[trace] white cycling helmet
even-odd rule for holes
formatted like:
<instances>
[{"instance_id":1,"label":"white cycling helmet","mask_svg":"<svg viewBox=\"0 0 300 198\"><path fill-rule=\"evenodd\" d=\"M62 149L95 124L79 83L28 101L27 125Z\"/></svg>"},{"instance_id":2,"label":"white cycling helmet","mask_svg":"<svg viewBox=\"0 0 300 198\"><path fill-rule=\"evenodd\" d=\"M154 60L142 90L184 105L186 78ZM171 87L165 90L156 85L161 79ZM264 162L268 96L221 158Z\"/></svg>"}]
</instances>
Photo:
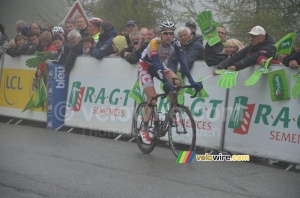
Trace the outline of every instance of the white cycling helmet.
<instances>
[{"instance_id":1,"label":"white cycling helmet","mask_svg":"<svg viewBox=\"0 0 300 198\"><path fill-rule=\"evenodd\" d=\"M170 21L163 21L163 22L159 27L159 31L161 32L167 29L170 29L175 30L175 23L174 23Z\"/></svg>"},{"instance_id":2,"label":"white cycling helmet","mask_svg":"<svg viewBox=\"0 0 300 198\"><path fill-rule=\"evenodd\" d=\"M59 26L56 26L52 28L52 34L54 35L60 33L64 34L64 32L63 28Z\"/></svg>"}]
</instances>

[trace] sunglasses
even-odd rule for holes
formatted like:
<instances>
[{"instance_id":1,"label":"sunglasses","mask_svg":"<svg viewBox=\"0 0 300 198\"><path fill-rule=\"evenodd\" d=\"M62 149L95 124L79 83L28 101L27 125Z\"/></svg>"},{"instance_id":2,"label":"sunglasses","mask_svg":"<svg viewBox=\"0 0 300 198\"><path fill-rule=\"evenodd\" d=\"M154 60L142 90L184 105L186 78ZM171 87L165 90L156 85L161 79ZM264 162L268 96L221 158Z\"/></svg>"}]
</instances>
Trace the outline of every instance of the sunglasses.
<instances>
[{"instance_id":1,"label":"sunglasses","mask_svg":"<svg viewBox=\"0 0 300 198\"><path fill-rule=\"evenodd\" d=\"M173 36L174 34L174 32L161 32L165 35L169 35Z\"/></svg>"}]
</instances>

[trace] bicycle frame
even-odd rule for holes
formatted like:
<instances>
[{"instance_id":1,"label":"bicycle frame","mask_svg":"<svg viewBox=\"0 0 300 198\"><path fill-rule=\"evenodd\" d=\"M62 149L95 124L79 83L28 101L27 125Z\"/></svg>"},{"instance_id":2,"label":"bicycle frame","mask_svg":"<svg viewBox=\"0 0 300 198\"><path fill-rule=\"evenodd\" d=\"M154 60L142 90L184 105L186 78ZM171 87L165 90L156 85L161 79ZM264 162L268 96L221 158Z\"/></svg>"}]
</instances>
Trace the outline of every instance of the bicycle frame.
<instances>
[{"instance_id":1,"label":"bicycle frame","mask_svg":"<svg viewBox=\"0 0 300 198\"><path fill-rule=\"evenodd\" d=\"M149 108L151 108L153 117L154 119L154 128L155 126L153 133L155 135L158 137L162 137L166 135L167 129L168 124L173 124L166 122L170 119L166 119L172 116L171 115L171 110L175 107L179 105L178 101L178 97L180 89L188 88L192 88L192 86L190 85L185 85L183 86L174 86L174 90L170 91L170 93L164 93L158 94L151 99L149 104L148 105ZM159 97L164 98L168 96L170 96L170 106L168 111L165 115L165 119L163 120L162 121L159 117L159 113L162 113L157 111L157 105L153 105L152 103L155 99L156 102ZM195 91L197 92L194 94L195 95L190 97L194 98L197 94L199 92ZM150 121L153 122L153 120ZM154 133L155 131L156 133L156 134Z\"/></svg>"}]
</instances>

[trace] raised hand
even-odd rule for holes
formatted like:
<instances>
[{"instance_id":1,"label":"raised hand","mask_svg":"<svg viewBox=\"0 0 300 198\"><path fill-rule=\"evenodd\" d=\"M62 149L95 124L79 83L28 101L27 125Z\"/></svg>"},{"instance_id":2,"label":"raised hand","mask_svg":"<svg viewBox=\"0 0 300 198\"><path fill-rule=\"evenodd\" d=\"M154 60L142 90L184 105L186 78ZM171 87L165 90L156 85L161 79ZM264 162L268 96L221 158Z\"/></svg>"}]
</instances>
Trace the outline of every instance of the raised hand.
<instances>
[{"instance_id":1,"label":"raised hand","mask_svg":"<svg viewBox=\"0 0 300 198\"><path fill-rule=\"evenodd\" d=\"M264 64L264 66L258 66L257 68L251 76L246 80L244 84L245 84L246 87L252 86L252 85L256 84L262 74L267 74L269 70L268 68L270 60L274 57L269 57L271 58L268 58Z\"/></svg>"},{"instance_id":2,"label":"raised hand","mask_svg":"<svg viewBox=\"0 0 300 198\"><path fill-rule=\"evenodd\" d=\"M206 10L200 13L199 14L196 20L199 26L203 36L210 46L212 46L221 41L221 40L218 36L217 27L220 25L219 22L213 22L212 17L212 13L210 10Z\"/></svg>"}]
</instances>

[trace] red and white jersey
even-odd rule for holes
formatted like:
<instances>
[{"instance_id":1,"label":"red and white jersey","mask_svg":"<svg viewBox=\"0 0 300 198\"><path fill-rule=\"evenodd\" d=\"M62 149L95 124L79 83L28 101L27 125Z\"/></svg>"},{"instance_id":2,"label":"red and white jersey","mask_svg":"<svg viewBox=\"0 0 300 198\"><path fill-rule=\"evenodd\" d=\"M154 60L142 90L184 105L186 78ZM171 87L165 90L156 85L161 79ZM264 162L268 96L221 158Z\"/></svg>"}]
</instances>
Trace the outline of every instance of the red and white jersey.
<instances>
[{"instance_id":1,"label":"red and white jersey","mask_svg":"<svg viewBox=\"0 0 300 198\"><path fill-rule=\"evenodd\" d=\"M173 45L172 44L169 46L163 46L160 37L159 37L152 39L148 45L142 53L141 58L141 60L149 64L149 65L153 65L152 64L151 56L157 54L159 57L160 62L162 63L167 60L168 60L170 56L174 53L175 53L175 49Z\"/></svg>"}]
</instances>

